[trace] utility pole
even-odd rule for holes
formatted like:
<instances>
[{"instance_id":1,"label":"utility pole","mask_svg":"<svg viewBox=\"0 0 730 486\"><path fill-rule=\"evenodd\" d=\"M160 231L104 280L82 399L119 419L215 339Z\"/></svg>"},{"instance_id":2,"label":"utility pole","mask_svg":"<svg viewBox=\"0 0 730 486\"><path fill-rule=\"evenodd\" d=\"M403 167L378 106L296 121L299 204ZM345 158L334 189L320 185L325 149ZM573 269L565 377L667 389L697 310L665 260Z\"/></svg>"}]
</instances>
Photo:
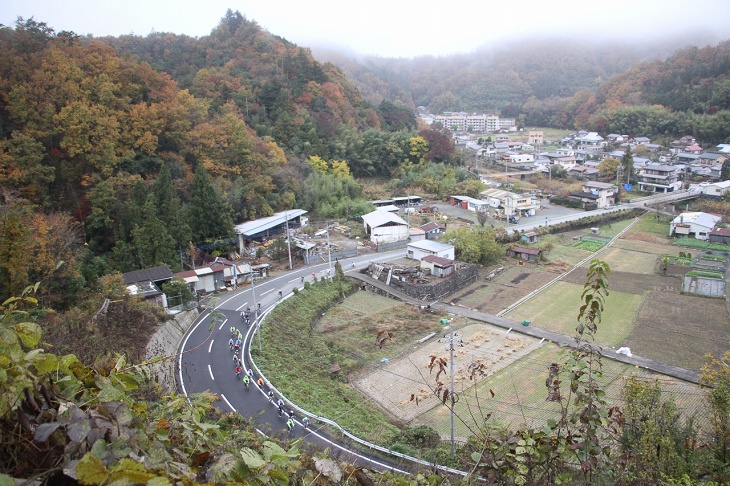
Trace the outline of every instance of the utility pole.
<instances>
[{"instance_id":1,"label":"utility pole","mask_svg":"<svg viewBox=\"0 0 730 486\"><path fill-rule=\"evenodd\" d=\"M263 350L261 344L260 327L260 316L258 310L258 306L256 301L255 286L255 276L251 268L251 273L252 289L253 297L254 311L256 316L255 323L256 321L257 330L256 328L257 334L259 351Z\"/></svg>"},{"instance_id":2,"label":"utility pole","mask_svg":"<svg viewBox=\"0 0 730 486\"><path fill-rule=\"evenodd\" d=\"M289 267L290 271L293 269L292 264L291 248L290 241L290 237L288 223L288 211L285 211L285 219L286 231L287 241L288 253Z\"/></svg>"},{"instance_id":3,"label":"utility pole","mask_svg":"<svg viewBox=\"0 0 730 486\"><path fill-rule=\"evenodd\" d=\"M453 326L450 324L450 333L448 338L444 337L448 343L448 348L450 352L450 359L449 363L450 367L450 400L451 404L450 411L450 454L452 458L455 456L455 438L454 415L455 396L454 393L454 344L457 343L461 346L463 346L462 337L461 335L454 334Z\"/></svg>"},{"instance_id":4,"label":"utility pole","mask_svg":"<svg viewBox=\"0 0 730 486\"><path fill-rule=\"evenodd\" d=\"M326 224L327 236L328 257L328 276L332 275L331 274L331 251L329 235L329 225L327 220Z\"/></svg>"}]
</instances>

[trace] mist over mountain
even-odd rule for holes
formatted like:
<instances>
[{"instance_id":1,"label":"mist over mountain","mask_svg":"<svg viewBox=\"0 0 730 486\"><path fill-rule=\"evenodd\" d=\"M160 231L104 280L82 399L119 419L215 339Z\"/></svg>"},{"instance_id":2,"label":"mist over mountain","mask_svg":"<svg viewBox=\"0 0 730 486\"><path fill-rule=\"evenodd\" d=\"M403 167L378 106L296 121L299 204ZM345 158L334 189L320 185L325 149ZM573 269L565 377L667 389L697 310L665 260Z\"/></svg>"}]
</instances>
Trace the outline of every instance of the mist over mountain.
<instances>
[{"instance_id":1,"label":"mist over mountain","mask_svg":"<svg viewBox=\"0 0 730 486\"><path fill-rule=\"evenodd\" d=\"M720 41L714 33L697 30L690 32L650 40L613 40L600 37L593 39L578 39L568 36L536 36L484 46L470 53L441 56L424 56L413 58L390 58L362 55L349 50L341 50L334 46L316 46L312 48L316 58L324 62L331 62L340 68L356 86L366 100L378 105L384 98L401 103L407 106L425 106L435 113L444 111L497 112L509 105L520 106L533 96L540 100L556 97L569 97L584 89L595 90L614 74L623 73L638 63L665 59L678 49L692 45L701 47Z\"/></svg>"}]
</instances>

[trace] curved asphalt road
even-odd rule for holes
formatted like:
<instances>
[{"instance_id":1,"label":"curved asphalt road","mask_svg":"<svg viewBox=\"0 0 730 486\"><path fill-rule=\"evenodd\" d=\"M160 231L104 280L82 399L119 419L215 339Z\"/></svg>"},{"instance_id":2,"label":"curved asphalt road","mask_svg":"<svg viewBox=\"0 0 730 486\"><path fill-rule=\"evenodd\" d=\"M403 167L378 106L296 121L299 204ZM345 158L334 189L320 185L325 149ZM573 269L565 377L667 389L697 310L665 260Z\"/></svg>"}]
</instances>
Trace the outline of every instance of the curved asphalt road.
<instances>
[{"instance_id":1,"label":"curved asphalt road","mask_svg":"<svg viewBox=\"0 0 730 486\"><path fill-rule=\"evenodd\" d=\"M289 434L286 429L287 415L278 416L276 405L267 399L268 386L261 390L254 382L260 377L256 376L247 390L241 379L235 376L233 354L228 344L230 337L230 327L234 326L244 334L244 348L243 352L244 372L252 367L246 358L248 348L252 343L257 346L255 334L256 327L253 323L247 328L240 316L241 311L250 306L254 317L257 302L261 304L262 314L278 302L280 289L285 297L295 288L302 288L301 277L311 282L313 272L320 278L327 275L328 263L323 263L296 270L268 279L256 280L255 291L250 287L231 295L222 294L217 301L211 301L207 310L201 314L182 340L178 353L176 365L176 379L184 394L197 393L209 390L222 398L215 404L224 412L236 412L252 419L259 430L266 435L293 438L301 438L321 448L330 447L350 454L352 460L380 469L400 470L392 466L353 452L331 440L312 423L306 432L301 425L301 417L297 416L295 430ZM346 273L362 268L374 261L385 261L404 256L405 249L350 258L341 262ZM334 262L332 262L332 274L334 274Z\"/></svg>"}]
</instances>

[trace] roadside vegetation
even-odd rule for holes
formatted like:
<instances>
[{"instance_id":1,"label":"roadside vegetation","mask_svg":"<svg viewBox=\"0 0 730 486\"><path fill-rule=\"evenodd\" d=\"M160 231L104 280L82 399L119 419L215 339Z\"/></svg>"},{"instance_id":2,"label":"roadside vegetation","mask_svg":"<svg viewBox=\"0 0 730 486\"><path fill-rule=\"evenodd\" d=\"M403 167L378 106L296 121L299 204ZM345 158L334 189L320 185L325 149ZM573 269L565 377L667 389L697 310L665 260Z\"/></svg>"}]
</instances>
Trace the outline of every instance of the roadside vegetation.
<instances>
[{"instance_id":1,"label":"roadside vegetation","mask_svg":"<svg viewBox=\"0 0 730 486\"><path fill-rule=\"evenodd\" d=\"M268 380L287 397L309 412L335 421L348 431L368 440L376 441L380 438L391 435L397 430L387 415L366 400L346 382L346 373L333 372L332 367L346 358L324 335L315 331L315 327L325 312L353 290L354 283L341 277L336 277L332 282L322 278L313 284L305 283L305 288L277 306L263 323L261 333L263 347L261 352L254 346L252 350L253 358ZM362 342L362 348L373 344Z\"/></svg>"}]
</instances>

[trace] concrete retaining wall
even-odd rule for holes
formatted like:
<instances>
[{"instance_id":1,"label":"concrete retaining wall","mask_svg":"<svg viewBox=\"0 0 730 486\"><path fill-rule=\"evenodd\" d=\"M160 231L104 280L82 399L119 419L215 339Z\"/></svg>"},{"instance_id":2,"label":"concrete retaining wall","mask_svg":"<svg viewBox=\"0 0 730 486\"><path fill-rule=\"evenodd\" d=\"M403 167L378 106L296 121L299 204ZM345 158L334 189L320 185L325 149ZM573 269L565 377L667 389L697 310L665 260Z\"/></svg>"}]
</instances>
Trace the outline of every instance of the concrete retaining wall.
<instances>
[{"instance_id":1,"label":"concrete retaining wall","mask_svg":"<svg viewBox=\"0 0 730 486\"><path fill-rule=\"evenodd\" d=\"M376 250L378 252L394 250L395 249L404 248L411 242L410 237L409 239L392 242L386 243L379 243Z\"/></svg>"},{"instance_id":2,"label":"concrete retaining wall","mask_svg":"<svg viewBox=\"0 0 730 486\"><path fill-rule=\"evenodd\" d=\"M175 390L174 370L175 356L178 350L178 346L185 333L194 322L199 314L197 309L192 310L183 312L177 314L171 319L162 324L148 342L146 349L145 360L150 361L157 357L163 357L166 358L149 365L153 378L168 392Z\"/></svg>"}]
</instances>

